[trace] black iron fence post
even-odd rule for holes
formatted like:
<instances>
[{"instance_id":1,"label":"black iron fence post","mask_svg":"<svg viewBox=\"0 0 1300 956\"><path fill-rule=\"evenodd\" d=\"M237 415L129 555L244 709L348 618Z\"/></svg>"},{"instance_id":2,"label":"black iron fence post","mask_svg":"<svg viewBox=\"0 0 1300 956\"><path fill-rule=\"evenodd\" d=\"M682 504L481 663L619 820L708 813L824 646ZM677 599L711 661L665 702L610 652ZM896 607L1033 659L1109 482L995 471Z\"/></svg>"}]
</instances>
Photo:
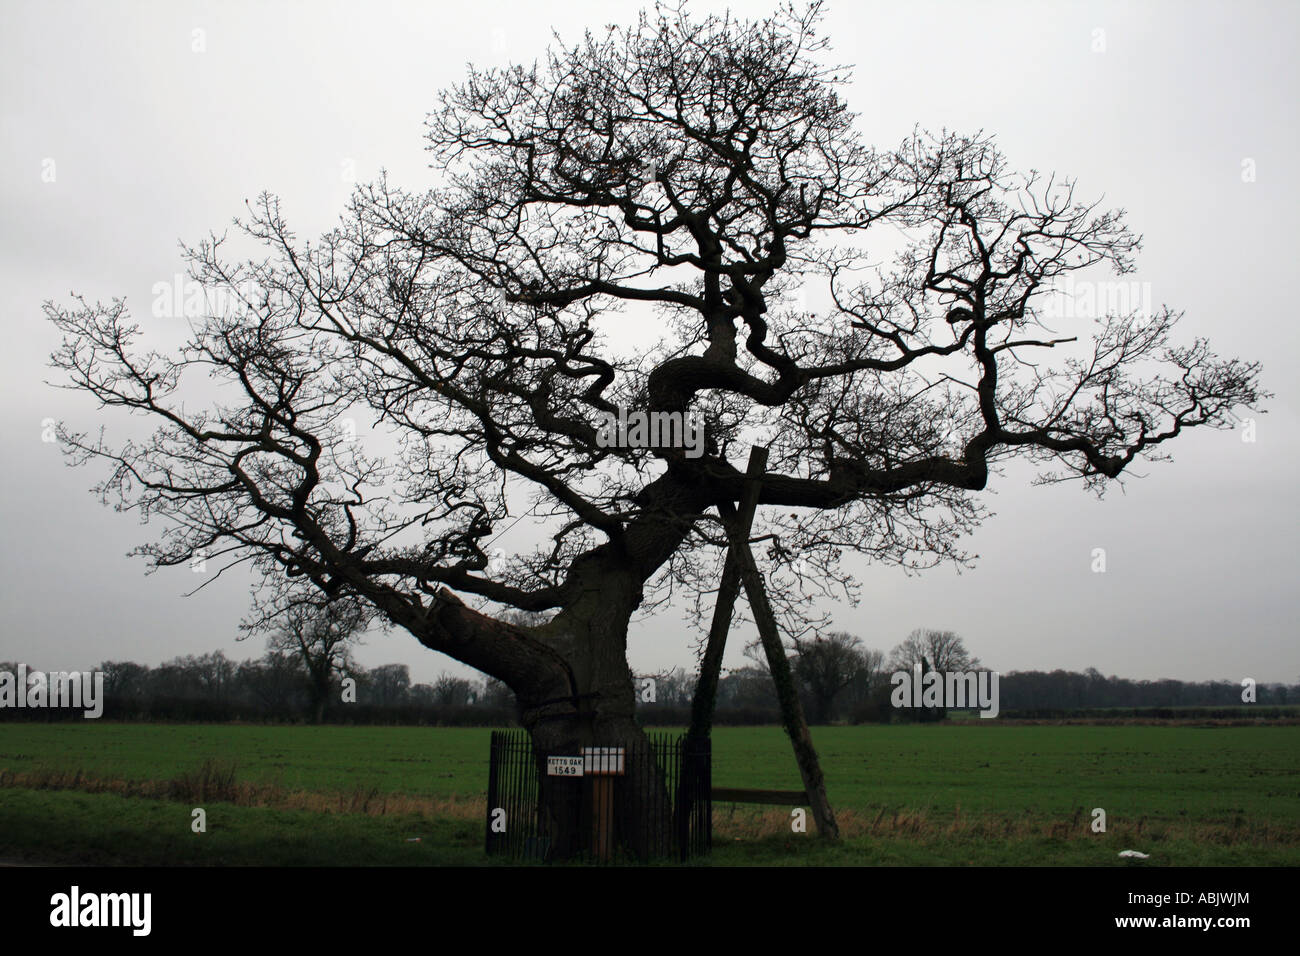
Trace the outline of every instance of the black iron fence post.
<instances>
[{"instance_id":1,"label":"black iron fence post","mask_svg":"<svg viewBox=\"0 0 1300 956\"><path fill-rule=\"evenodd\" d=\"M491 733L489 775L485 832L485 851L489 856L495 851L495 834L492 826L494 809L498 804L499 779L500 767L500 747L502 734L496 730Z\"/></svg>"}]
</instances>

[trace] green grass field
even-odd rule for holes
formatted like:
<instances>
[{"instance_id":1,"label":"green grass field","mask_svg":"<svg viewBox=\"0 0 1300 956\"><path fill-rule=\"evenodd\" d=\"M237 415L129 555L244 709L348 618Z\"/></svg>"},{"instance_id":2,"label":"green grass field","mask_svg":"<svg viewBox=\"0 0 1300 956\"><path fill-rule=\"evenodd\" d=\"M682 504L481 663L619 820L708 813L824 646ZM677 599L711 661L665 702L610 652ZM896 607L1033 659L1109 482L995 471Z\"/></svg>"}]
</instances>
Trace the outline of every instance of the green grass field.
<instances>
[{"instance_id":1,"label":"green grass field","mask_svg":"<svg viewBox=\"0 0 1300 956\"><path fill-rule=\"evenodd\" d=\"M715 804L715 864L1046 864L1125 865L1116 853L1131 848L1152 854L1144 865L1300 864L1300 727L1090 726L1016 726L975 721L936 725L829 727L813 730L845 840L839 847L822 846L813 834L791 833L789 810ZM0 724L0 858L46 861L221 864L481 864L489 731L480 729L91 724ZM719 728L714 734L714 784L719 787L800 788L788 742L779 728ZM192 806L205 807L209 832L193 835L189 826ZM1095 807L1106 810L1107 833L1091 832ZM203 776L204 763L227 773L218 786Z\"/></svg>"}]
</instances>

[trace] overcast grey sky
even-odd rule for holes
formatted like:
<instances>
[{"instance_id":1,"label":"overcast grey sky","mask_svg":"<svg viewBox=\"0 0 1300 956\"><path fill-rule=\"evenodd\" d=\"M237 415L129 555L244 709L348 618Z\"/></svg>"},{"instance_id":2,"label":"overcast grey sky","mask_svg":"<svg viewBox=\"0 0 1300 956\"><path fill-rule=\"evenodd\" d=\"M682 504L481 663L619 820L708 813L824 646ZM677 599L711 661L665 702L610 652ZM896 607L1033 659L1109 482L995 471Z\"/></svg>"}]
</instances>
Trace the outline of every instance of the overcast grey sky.
<instances>
[{"instance_id":1,"label":"overcast grey sky","mask_svg":"<svg viewBox=\"0 0 1300 956\"><path fill-rule=\"evenodd\" d=\"M936 570L917 577L851 560L864 586L860 606L831 606L836 625L887 651L916 626L955 629L986 664L1001 670L1089 667L1136 678L1288 680L1300 678L1296 576L1297 372L1300 319L1286 293L1297 267L1296 3L910 3L831 0L826 26L835 59L856 66L850 102L869 141L894 146L915 126L992 132L1013 165L1076 176L1082 194L1125 209L1146 243L1136 276L1155 300L1186 311L1182 336L1208 335L1218 352L1264 361L1263 387L1276 393L1248 443L1241 432L1195 430L1173 444L1174 462L1144 467L1099 502L1076 486L1030 487L1028 473L1010 468L985 496L994 513L969 544L981 557L974 571ZM421 126L436 90L457 81L467 60L485 66L541 55L553 27L563 38L636 16L637 2L145 3L8 2L0 15L0 94L4 349L0 349L4 440L0 487L0 659L70 670L113 658L156 664L174 655L222 649L234 658L261 654L262 645L234 640L249 599L245 577L223 578L192 598L195 577L184 567L145 577L143 561L124 557L152 529L102 506L88 491L97 473L65 467L56 446L42 441L44 419L97 428L96 412L83 397L46 386L56 335L40 315L43 300L124 298L159 342L179 341L178 320L151 318L152 287L182 270L177 244L220 229L263 189L276 193L300 238L331 227L353 187L385 167L398 185L431 185ZM640 673L689 662L693 635L672 611L634 625L629 657ZM465 669L398 633L371 637L359 655L364 664L408 663L415 681ZM1090 570L1096 547L1107 549L1107 573ZM771 5L743 1L731 9L761 16ZM699 2L700 13L728 5Z\"/></svg>"}]
</instances>

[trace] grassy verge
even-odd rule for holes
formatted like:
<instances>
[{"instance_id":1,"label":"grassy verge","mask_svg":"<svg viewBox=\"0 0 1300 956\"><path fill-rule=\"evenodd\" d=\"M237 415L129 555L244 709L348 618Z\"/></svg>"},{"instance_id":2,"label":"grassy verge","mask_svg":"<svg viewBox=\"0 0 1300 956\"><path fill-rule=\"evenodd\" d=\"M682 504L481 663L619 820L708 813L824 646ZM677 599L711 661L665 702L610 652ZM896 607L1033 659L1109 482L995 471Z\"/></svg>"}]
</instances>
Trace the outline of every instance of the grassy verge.
<instances>
[{"instance_id":1,"label":"grassy verge","mask_svg":"<svg viewBox=\"0 0 1300 956\"><path fill-rule=\"evenodd\" d=\"M715 852L710 862L719 865L1127 865L1117 854L1127 848L1152 854L1148 865L1294 865L1300 862L1300 728L1008 726L976 721L960 725L814 728L845 843L824 847L813 834L792 832L789 809L715 804ZM0 726L0 857L43 861L249 865L482 865L488 730L470 729L89 724ZM715 786L798 789L789 743L778 728L718 728L714 741ZM189 810L201 806L208 811L208 833L191 834ZM1091 832L1094 807L1106 811L1107 833Z\"/></svg>"},{"instance_id":2,"label":"grassy verge","mask_svg":"<svg viewBox=\"0 0 1300 956\"><path fill-rule=\"evenodd\" d=\"M51 864L263 866L456 866L489 864L482 851L483 815L433 816L408 810L344 812L208 803L206 833L192 833L190 803L99 792L37 790L0 788L0 859ZM1242 831L1160 823L1121 826L1105 834L1089 834L1086 826L1066 825L1052 818L944 818L923 812L861 815L849 809L840 815L846 838L840 846L825 846L812 833L791 833L787 813L718 806L715 811L715 852L702 865L960 866L1043 865L1100 866L1132 865L1118 857L1119 850L1140 847L1152 857L1140 865L1284 865L1296 863L1295 835Z\"/></svg>"},{"instance_id":3,"label":"grassy verge","mask_svg":"<svg viewBox=\"0 0 1300 956\"><path fill-rule=\"evenodd\" d=\"M47 864L266 866L483 865L482 822L398 814L375 816L213 804L206 806L206 833L191 831L191 807L183 803L99 793L0 789L0 858Z\"/></svg>"}]
</instances>

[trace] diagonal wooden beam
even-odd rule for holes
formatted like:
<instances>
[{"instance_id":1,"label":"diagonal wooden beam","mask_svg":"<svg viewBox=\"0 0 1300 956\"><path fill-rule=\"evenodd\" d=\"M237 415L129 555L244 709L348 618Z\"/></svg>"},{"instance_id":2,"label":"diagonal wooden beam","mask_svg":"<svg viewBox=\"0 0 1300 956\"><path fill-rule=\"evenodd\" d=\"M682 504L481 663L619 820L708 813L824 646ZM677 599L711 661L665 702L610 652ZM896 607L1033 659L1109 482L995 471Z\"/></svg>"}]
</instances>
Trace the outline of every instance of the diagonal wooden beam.
<instances>
[{"instance_id":1,"label":"diagonal wooden beam","mask_svg":"<svg viewBox=\"0 0 1300 956\"><path fill-rule=\"evenodd\" d=\"M691 733L707 735L711 723L718 675L737 590L735 576L743 582L776 687L784 727L790 739L819 834L824 839L839 840L838 826L826 792L824 778L799 699L790 666L781 641L776 621L748 541L768 454L767 448L754 447L751 452L739 513L729 501L719 502L718 509L730 543L719 594L693 708ZM728 569L735 568L728 592Z\"/></svg>"},{"instance_id":2,"label":"diagonal wooden beam","mask_svg":"<svg viewBox=\"0 0 1300 956\"><path fill-rule=\"evenodd\" d=\"M687 737L692 740L709 739L715 709L717 688L729 629L740 588L740 565L734 549L728 547L716 603L704 654L701 663L699 678L692 702L692 715ZM754 446L751 451L739 512L734 519L741 535L747 539L756 509L762 477L768 457L767 448Z\"/></svg>"}]
</instances>

